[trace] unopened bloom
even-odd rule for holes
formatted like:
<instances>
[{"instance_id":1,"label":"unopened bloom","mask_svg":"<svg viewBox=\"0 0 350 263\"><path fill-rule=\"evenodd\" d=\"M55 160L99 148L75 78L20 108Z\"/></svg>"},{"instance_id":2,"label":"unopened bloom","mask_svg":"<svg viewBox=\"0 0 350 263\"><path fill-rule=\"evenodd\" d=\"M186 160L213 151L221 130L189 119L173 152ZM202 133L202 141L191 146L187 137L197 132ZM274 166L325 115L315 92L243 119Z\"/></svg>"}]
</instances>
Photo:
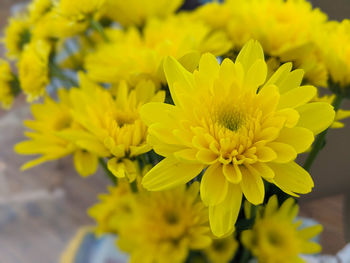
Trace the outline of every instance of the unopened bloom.
<instances>
[{"instance_id":1,"label":"unopened bloom","mask_svg":"<svg viewBox=\"0 0 350 263\"><path fill-rule=\"evenodd\" d=\"M256 204L262 203L265 195L264 180L274 184L288 194L293 195L309 193L314 185L311 176L294 161L298 154L307 150L314 140L314 136L329 127L333 121L335 114L332 105L322 102L308 102L316 95L316 88L312 86L300 86L303 75L303 70L292 70L292 63L284 64L266 81L267 69L262 48L258 42L250 41L245 45L234 63L226 58L220 66L214 55L204 54L199 62L199 69L191 73L186 70L173 58L167 58L164 64L166 75L174 105L159 103L148 103L141 108L142 119L149 127L148 141L156 152L165 158L145 175L142 183L147 190L162 190L190 181L205 169L201 182L201 198L209 208L209 215L212 232L217 236L222 236L233 230L235 222L241 206L242 193L249 202Z\"/></svg>"}]
</instances>

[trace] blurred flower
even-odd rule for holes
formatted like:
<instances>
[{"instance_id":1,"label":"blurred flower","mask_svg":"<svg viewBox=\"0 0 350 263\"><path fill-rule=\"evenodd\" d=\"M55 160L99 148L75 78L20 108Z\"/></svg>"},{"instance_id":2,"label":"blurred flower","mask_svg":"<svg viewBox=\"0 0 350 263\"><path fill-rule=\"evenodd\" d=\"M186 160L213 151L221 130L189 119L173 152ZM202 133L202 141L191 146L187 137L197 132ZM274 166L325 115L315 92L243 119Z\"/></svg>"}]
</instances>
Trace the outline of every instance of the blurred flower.
<instances>
[{"instance_id":1,"label":"blurred flower","mask_svg":"<svg viewBox=\"0 0 350 263\"><path fill-rule=\"evenodd\" d=\"M5 29L3 41L7 50L7 54L8 58L13 59L18 59L25 46L30 42L31 38L31 27L28 16L24 14L19 14L10 18L8 26Z\"/></svg>"},{"instance_id":2,"label":"blurred flower","mask_svg":"<svg viewBox=\"0 0 350 263\"><path fill-rule=\"evenodd\" d=\"M85 65L88 72L89 77L96 81L107 83L117 83L125 79L130 85L134 86L141 80L151 80L157 85L165 81L162 64L164 58L168 55L175 56L188 70L192 71L197 65L200 54L207 52L211 52L216 55L224 54L231 46L223 32L211 32L210 28L199 22L192 22L184 15L180 15L163 20L153 19L147 22L142 35L136 28L130 28L124 33L120 30L115 30L112 43L108 44L103 43L99 45L96 52L92 52L87 56Z\"/></svg>"},{"instance_id":3,"label":"blurred flower","mask_svg":"<svg viewBox=\"0 0 350 263\"><path fill-rule=\"evenodd\" d=\"M313 9L311 4L305 0L228 0L221 4L217 3L208 3L194 12L194 17L202 20L215 29L221 29L225 30L235 46L235 50L239 50L249 39L257 39L261 44L267 56L277 57L283 62L287 62L292 61L294 66L305 70L305 80L314 85L327 86L327 70L314 36L314 31L323 27L327 20L327 15L322 12L318 9Z\"/></svg>"},{"instance_id":4,"label":"blurred flower","mask_svg":"<svg viewBox=\"0 0 350 263\"><path fill-rule=\"evenodd\" d=\"M217 236L222 236L232 231L241 206L242 192L250 203L259 204L263 202L265 194L263 179L276 185L286 193L293 195L309 193L314 186L313 181L308 172L294 162L297 154L306 151L314 140L314 136L329 127L334 119L334 111L332 106L323 102L308 103L316 95L316 88L312 86L300 86L303 75L303 70L292 70L292 63L283 64L266 82L267 68L261 46L257 41L250 41L243 47L234 64L230 59L225 59L220 66L215 57L210 54L203 55L199 63L199 70L191 74L173 58L167 58L164 63L165 72L175 106L162 103L148 103L141 108L141 117L148 126L148 141L156 152L166 158L156 165L143 179L143 186L149 190L156 191L187 183L205 169L201 182L201 197L205 205L209 206L209 215L212 232Z\"/></svg>"},{"instance_id":5,"label":"blurred flower","mask_svg":"<svg viewBox=\"0 0 350 263\"><path fill-rule=\"evenodd\" d=\"M61 15L65 17L73 22L82 23L88 23L90 19L97 19L101 14L105 0L73 0L75 1L67 0L59 0L57 8L58 8L57 12Z\"/></svg>"},{"instance_id":6,"label":"blurred flower","mask_svg":"<svg viewBox=\"0 0 350 263\"><path fill-rule=\"evenodd\" d=\"M172 190L161 192L142 192L138 197L133 216L120 228L118 244L121 250L128 252L131 255L130 262L161 263L165 262L174 263L184 262L188 254L190 249L202 249L209 246L211 242L207 211L200 201L198 193L199 187L198 183L194 183L187 190L185 185Z\"/></svg>"},{"instance_id":7,"label":"blurred flower","mask_svg":"<svg viewBox=\"0 0 350 263\"><path fill-rule=\"evenodd\" d=\"M135 204L135 199L130 188L130 184L125 180L119 180L117 186L109 186L108 189L109 193L105 194L101 194L97 197L101 201L90 208L89 208L88 212L89 216L93 218L96 222L96 226L95 233L98 235L109 233L118 234L121 225L128 223L130 219L134 216L133 212Z\"/></svg>"},{"instance_id":8,"label":"blurred flower","mask_svg":"<svg viewBox=\"0 0 350 263\"><path fill-rule=\"evenodd\" d=\"M258 258L258 262L265 263L294 262L304 262L299 256L302 254L311 254L318 253L322 250L320 245L310 240L322 231L322 225L315 225L310 227L300 228L302 221L300 220L296 221L296 217L298 213L299 207L292 198L290 198L284 202L280 208L278 206L278 201L276 196L272 196L269 200L265 208L257 214L256 220L252 229L243 231L241 236L242 242L246 248L250 250L254 256Z\"/></svg>"},{"instance_id":9,"label":"blurred flower","mask_svg":"<svg viewBox=\"0 0 350 263\"><path fill-rule=\"evenodd\" d=\"M29 15L29 16L31 23L35 23L37 22L52 9L54 5L53 0L33 0L28 7Z\"/></svg>"},{"instance_id":10,"label":"blurred flower","mask_svg":"<svg viewBox=\"0 0 350 263\"><path fill-rule=\"evenodd\" d=\"M0 101L4 109L9 109L12 105L15 96L16 91L15 82L15 77L11 70L10 64L7 61L0 59Z\"/></svg>"},{"instance_id":11,"label":"blurred flower","mask_svg":"<svg viewBox=\"0 0 350 263\"><path fill-rule=\"evenodd\" d=\"M126 1L122 0L106 0L105 8L104 10L106 16L115 21L116 21L125 26L132 25L142 26L149 18L153 17L164 18L172 14L183 4L184 0L159 0L155 1L133 0Z\"/></svg>"},{"instance_id":12,"label":"blurred flower","mask_svg":"<svg viewBox=\"0 0 350 263\"><path fill-rule=\"evenodd\" d=\"M91 175L96 171L98 163L97 160L97 156L93 153L82 147L77 147L79 140L77 140L74 144L60 135L67 129L72 129L77 130L81 129L74 121L70 111L70 102L68 96L68 91L61 89L59 91L59 102L54 101L50 97L46 97L43 104L34 104L30 107L35 120L25 120L24 125L33 131L24 133L30 139L19 143L15 145L15 151L20 154L31 155L42 155L38 158L28 162L21 167L22 171L45 162L59 159L71 154L74 154L74 163L77 171L83 176ZM86 138L80 138L80 140L84 140Z\"/></svg>"},{"instance_id":13,"label":"blurred flower","mask_svg":"<svg viewBox=\"0 0 350 263\"><path fill-rule=\"evenodd\" d=\"M49 58L51 47L49 43L44 41L35 41L26 46L22 54L18 64L19 74L19 79L22 91L27 95L27 100L31 102L44 95L46 86L49 84Z\"/></svg>"},{"instance_id":14,"label":"blurred flower","mask_svg":"<svg viewBox=\"0 0 350 263\"><path fill-rule=\"evenodd\" d=\"M343 88L347 88L350 84L350 47L348 43L350 42L350 20L345 19L340 23L335 21L329 22L326 27L322 28L320 31L320 36L318 40L320 48L322 49L323 56L325 57L326 64L330 74L332 82L338 84ZM350 94L349 90L346 94Z\"/></svg>"},{"instance_id":15,"label":"blurred flower","mask_svg":"<svg viewBox=\"0 0 350 263\"><path fill-rule=\"evenodd\" d=\"M235 239L233 235L223 238L217 239L213 239L211 246L205 249L204 253L211 263L227 263L231 262L235 255L239 246L239 242Z\"/></svg>"}]
</instances>

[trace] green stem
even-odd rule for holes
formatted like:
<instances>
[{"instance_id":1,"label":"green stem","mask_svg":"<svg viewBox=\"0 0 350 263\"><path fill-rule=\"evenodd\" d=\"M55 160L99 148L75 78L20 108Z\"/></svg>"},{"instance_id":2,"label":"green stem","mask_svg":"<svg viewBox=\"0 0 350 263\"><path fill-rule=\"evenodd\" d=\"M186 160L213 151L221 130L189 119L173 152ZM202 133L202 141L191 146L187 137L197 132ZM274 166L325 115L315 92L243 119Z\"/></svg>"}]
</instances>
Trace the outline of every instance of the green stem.
<instances>
[{"instance_id":1,"label":"green stem","mask_svg":"<svg viewBox=\"0 0 350 263\"><path fill-rule=\"evenodd\" d=\"M77 87L78 85L78 83L74 80L64 74L60 68L55 64L54 63L50 63L49 65L50 69L50 74L52 77L56 77L60 79L66 83L71 86L73 86Z\"/></svg>"},{"instance_id":2,"label":"green stem","mask_svg":"<svg viewBox=\"0 0 350 263\"><path fill-rule=\"evenodd\" d=\"M309 171L312 166L312 165L320 151L322 150L325 144L327 134L329 129L327 129L321 133L317 136L310 152L303 166L305 170ZM344 98L341 94L337 94L332 104L333 106L336 113L340 107L342 102Z\"/></svg>"},{"instance_id":3,"label":"green stem","mask_svg":"<svg viewBox=\"0 0 350 263\"><path fill-rule=\"evenodd\" d=\"M133 193L137 193L138 191L137 183L135 179L134 181L130 183L130 187Z\"/></svg>"},{"instance_id":4,"label":"green stem","mask_svg":"<svg viewBox=\"0 0 350 263\"><path fill-rule=\"evenodd\" d=\"M105 162L103 158L99 158L99 163L103 169L106 175L114 185L117 185L118 184L118 180L117 177L116 177L112 174L108 168L106 163Z\"/></svg>"},{"instance_id":5,"label":"green stem","mask_svg":"<svg viewBox=\"0 0 350 263\"><path fill-rule=\"evenodd\" d=\"M242 263L246 263L250 260L251 256L251 255L250 251L243 247L243 251L239 262Z\"/></svg>"},{"instance_id":6,"label":"green stem","mask_svg":"<svg viewBox=\"0 0 350 263\"><path fill-rule=\"evenodd\" d=\"M110 41L104 30L102 25L97 21L93 19L91 19L90 22L92 28L94 29L101 35L105 42L110 42Z\"/></svg>"}]
</instances>

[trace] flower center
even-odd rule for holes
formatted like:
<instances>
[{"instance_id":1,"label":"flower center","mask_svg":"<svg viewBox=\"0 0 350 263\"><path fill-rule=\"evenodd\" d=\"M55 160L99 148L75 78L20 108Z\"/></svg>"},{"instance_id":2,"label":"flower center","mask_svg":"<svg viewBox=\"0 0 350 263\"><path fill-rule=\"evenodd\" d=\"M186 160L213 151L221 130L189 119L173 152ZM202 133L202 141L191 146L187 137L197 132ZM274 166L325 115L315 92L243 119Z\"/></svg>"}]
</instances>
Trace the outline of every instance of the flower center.
<instances>
[{"instance_id":1,"label":"flower center","mask_svg":"<svg viewBox=\"0 0 350 263\"><path fill-rule=\"evenodd\" d=\"M222 126L236 133L239 129L245 122L245 115L236 108L228 105L224 105L219 108L219 109L217 113L217 122Z\"/></svg>"}]
</instances>

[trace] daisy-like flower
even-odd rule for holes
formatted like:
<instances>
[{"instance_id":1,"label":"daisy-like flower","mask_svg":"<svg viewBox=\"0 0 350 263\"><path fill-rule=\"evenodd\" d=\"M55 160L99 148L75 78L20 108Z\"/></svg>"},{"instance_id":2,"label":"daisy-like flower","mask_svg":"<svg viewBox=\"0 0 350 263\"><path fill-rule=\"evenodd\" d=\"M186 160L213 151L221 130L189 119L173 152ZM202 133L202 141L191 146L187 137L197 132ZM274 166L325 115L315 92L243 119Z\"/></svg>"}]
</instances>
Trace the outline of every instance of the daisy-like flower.
<instances>
[{"instance_id":1,"label":"daisy-like flower","mask_svg":"<svg viewBox=\"0 0 350 263\"><path fill-rule=\"evenodd\" d=\"M292 70L292 63L284 64L266 81L267 68L262 48L258 42L250 41L245 45L234 63L226 58L220 66L214 55L204 54L199 62L199 69L191 73L186 70L173 58L167 58L164 64L166 75L174 105L159 103L148 103L141 108L141 117L149 127L148 141L156 152L165 158L143 177L143 186L149 190L162 190L188 182L204 170L200 189L202 201L209 207L209 215L212 232L217 236L222 236L233 230L235 222L241 206L242 194L253 204L262 204L265 194L263 179L276 185L285 192L291 195L304 194L310 192L314 185L309 173L294 162L297 154L306 151L314 140L314 136L329 127L333 121L335 114L331 104L320 102L308 103L316 95L316 88L312 86L300 86L303 75L303 70Z\"/></svg>"},{"instance_id":2,"label":"daisy-like flower","mask_svg":"<svg viewBox=\"0 0 350 263\"><path fill-rule=\"evenodd\" d=\"M239 242L235 239L233 235L230 235L230 236L222 238L212 240L212 244L207 248L203 251L206 256L210 261L212 263L227 263L232 262L233 259L236 253L239 246Z\"/></svg>"},{"instance_id":3,"label":"daisy-like flower","mask_svg":"<svg viewBox=\"0 0 350 263\"><path fill-rule=\"evenodd\" d=\"M11 70L10 64L7 61L0 59L0 101L4 109L9 109L11 106L13 102L15 95L14 84L15 81L14 76Z\"/></svg>"},{"instance_id":4,"label":"daisy-like flower","mask_svg":"<svg viewBox=\"0 0 350 263\"><path fill-rule=\"evenodd\" d=\"M126 1L122 0L106 0L105 6L104 10L107 17L116 21L124 26L135 25L142 26L148 18L155 17L164 18L172 14L183 4L184 0L159 0L155 1L133 0Z\"/></svg>"},{"instance_id":5,"label":"daisy-like flower","mask_svg":"<svg viewBox=\"0 0 350 263\"><path fill-rule=\"evenodd\" d=\"M188 254L191 249L202 249L207 247L211 244L210 230L208 224L208 215L206 209L200 200L198 195L199 187L198 183L195 183L187 189L184 185L174 189L162 192L143 192L136 197L137 199L133 217L120 227L118 244L121 249L131 254L130 262L159 263L167 262L172 263L177 263L184 262Z\"/></svg>"},{"instance_id":6,"label":"daisy-like flower","mask_svg":"<svg viewBox=\"0 0 350 263\"><path fill-rule=\"evenodd\" d=\"M22 91L27 95L27 100L30 102L37 99L45 94L45 90L50 81L49 76L49 57L51 50L51 46L48 42L40 40L33 42L26 46L22 54L18 64L19 74L19 79Z\"/></svg>"},{"instance_id":7,"label":"daisy-like flower","mask_svg":"<svg viewBox=\"0 0 350 263\"><path fill-rule=\"evenodd\" d=\"M20 55L26 45L30 42L31 38L31 27L28 15L23 14L19 14L11 18L7 27L5 28L4 37L2 40L7 50L7 56L11 59L17 59Z\"/></svg>"},{"instance_id":8,"label":"daisy-like flower","mask_svg":"<svg viewBox=\"0 0 350 263\"><path fill-rule=\"evenodd\" d=\"M179 60L188 70L193 70L198 61L200 55L206 52L210 52L216 55L221 55L228 51L231 46L224 33L219 31L211 32L210 28L201 22L192 22L186 14L172 16L165 20L154 19L150 19L145 26L142 34L135 28L131 27L123 35L121 30L117 30L111 37L111 43L103 43L97 46L97 51L89 54L86 58L85 66L88 72L88 76L95 81L106 83L118 83L122 80L126 80L130 85L134 86L141 80L151 80L157 85L165 82L163 67L163 61L166 56L172 56Z\"/></svg>"},{"instance_id":9,"label":"daisy-like flower","mask_svg":"<svg viewBox=\"0 0 350 263\"><path fill-rule=\"evenodd\" d=\"M119 180L117 186L108 186L108 194L100 194L97 198L101 201L90 208L89 208L88 212L89 216L93 218L96 222L95 234L99 235L109 233L118 234L121 225L126 224L123 222L128 222L133 215L134 206L135 202L133 194L130 188L129 182L125 180Z\"/></svg>"},{"instance_id":10,"label":"daisy-like flower","mask_svg":"<svg viewBox=\"0 0 350 263\"><path fill-rule=\"evenodd\" d=\"M97 155L92 152L88 152L87 148L78 147L79 141L73 143L60 135L64 130L69 129L79 130L81 127L75 123L70 112L70 103L67 91L60 89L59 92L59 102L54 101L50 97L46 97L43 104L32 104L31 109L34 119L25 121L24 125L32 131L24 133L29 139L15 145L15 151L20 154L29 155L41 155L37 158L28 162L21 167L22 171L45 162L59 159L74 153L74 161L75 167L79 174L83 176L91 175L96 171L98 164Z\"/></svg>"},{"instance_id":11,"label":"daisy-like flower","mask_svg":"<svg viewBox=\"0 0 350 263\"><path fill-rule=\"evenodd\" d=\"M142 105L148 102L163 102L165 97L165 91L157 91L152 82L148 81L142 82L132 90L123 81L115 91L115 97L107 90L98 85L89 79L84 75L80 73L80 88L73 88L70 93L70 97L72 102L72 113L75 119L86 130L67 130L60 134L73 142L79 142L80 146L91 150L97 152L102 156L112 157L108 162L108 167L115 176L122 178L126 176L132 181L135 179L138 172L138 164L135 157L149 151L152 148L146 143L147 127L142 121L139 115L139 110Z\"/></svg>"},{"instance_id":12,"label":"daisy-like flower","mask_svg":"<svg viewBox=\"0 0 350 263\"><path fill-rule=\"evenodd\" d=\"M265 52L268 56L276 57L283 62L293 62L294 67L301 68L305 71L304 79L314 85L326 87L328 76L326 66L318 46L318 42L323 44L323 41L316 41L314 33L320 30L324 31L323 28L327 20L327 15L318 9L312 7L311 2L304 0L228 0L221 3L209 3L199 8L194 12L194 16L204 21L212 27L216 29L224 29L229 37L232 41L237 51L250 39L257 39L261 44Z\"/></svg>"},{"instance_id":13,"label":"daisy-like flower","mask_svg":"<svg viewBox=\"0 0 350 263\"><path fill-rule=\"evenodd\" d=\"M272 196L264 209L259 211L252 229L243 231L241 236L242 242L252 253L261 263L275 263L284 262L288 263L301 262L305 262L300 258L300 254L313 254L321 252L321 246L311 240L322 231L322 225L316 225L303 228L301 227L302 221L295 219L298 213L299 207L292 198L287 199L281 206L279 209L278 205L278 201L276 196Z\"/></svg>"},{"instance_id":14,"label":"daisy-like flower","mask_svg":"<svg viewBox=\"0 0 350 263\"><path fill-rule=\"evenodd\" d=\"M57 7L57 12L61 15L65 17L73 22L77 22L82 23L89 22L88 20L92 18L97 19L101 14L102 10L106 0L77 0L73 1L67 0L59 0Z\"/></svg>"}]
</instances>

